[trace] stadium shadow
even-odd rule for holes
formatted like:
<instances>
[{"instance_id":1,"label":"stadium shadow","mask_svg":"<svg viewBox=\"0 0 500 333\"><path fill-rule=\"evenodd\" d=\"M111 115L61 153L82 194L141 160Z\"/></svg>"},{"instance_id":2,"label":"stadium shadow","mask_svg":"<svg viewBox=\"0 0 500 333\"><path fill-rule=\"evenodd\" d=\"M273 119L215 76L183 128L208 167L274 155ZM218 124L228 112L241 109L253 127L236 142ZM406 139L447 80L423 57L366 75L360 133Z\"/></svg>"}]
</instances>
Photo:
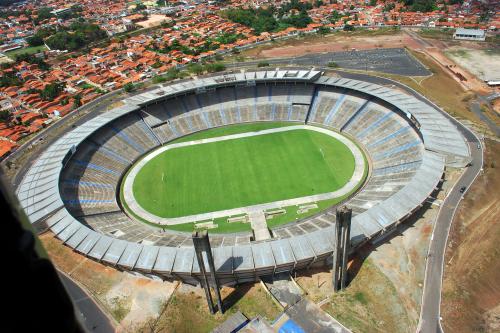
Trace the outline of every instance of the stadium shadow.
<instances>
[{"instance_id":1,"label":"stadium shadow","mask_svg":"<svg viewBox=\"0 0 500 333\"><path fill-rule=\"evenodd\" d=\"M418 210L402 223L375 242L375 244L368 243L364 245L355 252L350 259L348 266L347 277L347 287L353 281L361 269L364 262L374 250L375 252L379 246L390 243L392 239L401 236L408 229L413 227L415 222L423 216L423 215L432 204L431 200L424 203L419 210Z\"/></svg>"},{"instance_id":2,"label":"stadium shadow","mask_svg":"<svg viewBox=\"0 0 500 333\"><path fill-rule=\"evenodd\" d=\"M223 305L225 312L229 309L245 296L248 291L253 287L254 283L245 283L237 286L237 288L234 288L229 295L226 296L223 300Z\"/></svg>"}]
</instances>

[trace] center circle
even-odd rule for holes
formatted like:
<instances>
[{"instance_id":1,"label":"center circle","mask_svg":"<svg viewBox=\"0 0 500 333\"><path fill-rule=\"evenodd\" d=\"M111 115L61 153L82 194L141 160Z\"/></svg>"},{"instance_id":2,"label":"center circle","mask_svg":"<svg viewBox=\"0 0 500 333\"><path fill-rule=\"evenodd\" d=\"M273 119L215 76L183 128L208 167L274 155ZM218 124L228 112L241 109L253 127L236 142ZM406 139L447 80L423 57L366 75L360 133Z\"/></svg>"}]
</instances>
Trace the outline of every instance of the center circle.
<instances>
[{"instance_id":1,"label":"center circle","mask_svg":"<svg viewBox=\"0 0 500 333\"><path fill-rule=\"evenodd\" d=\"M337 133L323 128L287 123L258 123L227 126L189 135L159 148L145 156L132 167L124 179L122 198L128 211L148 222L162 225L190 223L245 214L250 209L270 210L296 206L308 206L312 209L322 203L322 207L340 202L354 192L362 183L366 175L365 157L352 141ZM291 219L301 217L297 212Z\"/></svg>"}]
</instances>

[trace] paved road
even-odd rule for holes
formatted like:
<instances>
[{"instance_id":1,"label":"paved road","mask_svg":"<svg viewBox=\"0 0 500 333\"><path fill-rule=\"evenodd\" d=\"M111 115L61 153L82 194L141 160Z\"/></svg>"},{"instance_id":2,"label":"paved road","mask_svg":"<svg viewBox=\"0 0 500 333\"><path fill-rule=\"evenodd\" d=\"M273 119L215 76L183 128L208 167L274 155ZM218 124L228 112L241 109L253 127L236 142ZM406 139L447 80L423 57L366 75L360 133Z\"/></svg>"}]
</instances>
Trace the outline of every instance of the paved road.
<instances>
[{"instance_id":1,"label":"paved road","mask_svg":"<svg viewBox=\"0 0 500 333\"><path fill-rule=\"evenodd\" d=\"M448 235L455 212L464 194L459 192L462 187L469 188L482 168L483 158L482 149L476 148L481 143L475 142L470 142L469 145L473 159L472 166L468 167L465 172L448 194L446 198L443 202L437 217L430 244L426 264L426 272L425 277L421 312L418 332L426 333L442 332L440 321L440 307L442 280L444 265L444 258Z\"/></svg>"},{"instance_id":2,"label":"paved road","mask_svg":"<svg viewBox=\"0 0 500 333\"><path fill-rule=\"evenodd\" d=\"M115 330L108 317L86 292L82 289L66 275L60 272L58 273L66 289L76 308L77 315L80 316L81 321L89 332L105 333L114 332Z\"/></svg>"},{"instance_id":3,"label":"paved road","mask_svg":"<svg viewBox=\"0 0 500 333\"><path fill-rule=\"evenodd\" d=\"M500 127L495 124L495 122L485 115L481 109L479 102L476 100L470 103L471 110L475 113L478 117L482 121L487 124L487 125L490 129L495 135L500 136Z\"/></svg>"}]
</instances>

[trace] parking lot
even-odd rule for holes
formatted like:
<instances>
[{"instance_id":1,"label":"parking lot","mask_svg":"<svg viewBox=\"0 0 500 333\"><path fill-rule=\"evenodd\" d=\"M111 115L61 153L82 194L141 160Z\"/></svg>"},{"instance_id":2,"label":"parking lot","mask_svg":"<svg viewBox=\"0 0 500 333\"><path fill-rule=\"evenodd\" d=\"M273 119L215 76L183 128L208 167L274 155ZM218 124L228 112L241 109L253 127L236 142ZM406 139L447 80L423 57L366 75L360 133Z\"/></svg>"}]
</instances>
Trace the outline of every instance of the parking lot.
<instances>
[{"instance_id":1,"label":"parking lot","mask_svg":"<svg viewBox=\"0 0 500 333\"><path fill-rule=\"evenodd\" d=\"M426 76L432 73L427 69L416 59L403 48L386 48L384 49L358 50L350 50L339 52L331 52L316 54L312 54L291 58L268 59L262 60L272 65L282 64L308 66L326 66L333 61L340 68L380 72L405 76ZM248 65L259 64L258 60L244 63ZM240 63L237 65L244 65Z\"/></svg>"}]
</instances>

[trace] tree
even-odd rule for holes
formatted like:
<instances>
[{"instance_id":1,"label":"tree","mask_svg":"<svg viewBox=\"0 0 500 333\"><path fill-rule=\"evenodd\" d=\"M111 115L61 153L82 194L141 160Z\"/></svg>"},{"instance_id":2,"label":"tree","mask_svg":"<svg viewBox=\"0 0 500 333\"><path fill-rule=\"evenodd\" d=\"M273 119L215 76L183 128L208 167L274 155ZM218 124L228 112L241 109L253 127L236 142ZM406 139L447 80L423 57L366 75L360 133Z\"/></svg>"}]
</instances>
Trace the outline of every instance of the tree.
<instances>
[{"instance_id":1,"label":"tree","mask_svg":"<svg viewBox=\"0 0 500 333\"><path fill-rule=\"evenodd\" d=\"M44 60L44 59L38 57L32 54L24 53L23 53L16 56L16 62L20 62L25 61L31 64L36 64L42 70L49 70L50 68L49 64L47 64Z\"/></svg>"},{"instance_id":2,"label":"tree","mask_svg":"<svg viewBox=\"0 0 500 333\"><path fill-rule=\"evenodd\" d=\"M73 105L73 109L76 109L82 105L81 98L82 100L82 98L81 94L78 94L74 96Z\"/></svg>"},{"instance_id":3,"label":"tree","mask_svg":"<svg viewBox=\"0 0 500 333\"><path fill-rule=\"evenodd\" d=\"M270 66L269 62L261 61L263 62L259 62L257 65L257 67L261 68L262 67L266 67Z\"/></svg>"},{"instance_id":4,"label":"tree","mask_svg":"<svg viewBox=\"0 0 500 333\"><path fill-rule=\"evenodd\" d=\"M136 7L134 9L135 12L139 12L140 11L148 9L146 8L148 7L141 3L138 4L136 4Z\"/></svg>"},{"instance_id":5,"label":"tree","mask_svg":"<svg viewBox=\"0 0 500 333\"><path fill-rule=\"evenodd\" d=\"M198 75L202 74L204 71L204 69L202 65L198 64L190 64L187 66L187 70L191 73Z\"/></svg>"},{"instance_id":6,"label":"tree","mask_svg":"<svg viewBox=\"0 0 500 333\"><path fill-rule=\"evenodd\" d=\"M36 23L56 16L55 15L51 13L53 9L50 7L40 7L39 9L38 7L37 14Z\"/></svg>"},{"instance_id":7,"label":"tree","mask_svg":"<svg viewBox=\"0 0 500 333\"><path fill-rule=\"evenodd\" d=\"M55 82L45 86L45 87L40 93L41 98L45 100L51 101L59 95L64 89L67 83L63 82Z\"/></svg>"},{"instance_id":8,"label":"tree","mask_svg":"<svg viewBox=\"0 0 500 333\"><path fill-rule=\"evenodd\" d=\"M22 82L15 74L9 73L2 73L4 74L0 75L0 87L20 86L22 83Z\"/></svg>"},{"instance_id":9,"label":"tree","mask_svg":"<svg viewBox=\"0 0 500 333\"><path fill-rule=\"evenodd\" d=\"M317 34L321 34L323 35L327 34L331 32L331 29L330 28L325 26L320 26L322 27L319 27L317 32L319 33Z\"/></svg>"},{"instance_id":10,"label":"tree","mask_svg":"<svg viewBox=\"0 0 500 333\"><path fill-rule=\"evenodd\" d=\"M56 33L49 37L45 42L51 49L66 50L73 51L87 46L91 43L107 37L107 33L98 26L98 25L86 22L74 22L69 26L69 31L64 30Z\"/></svg>"},{"instance_id":11,"label":"tree","mask_svg":"<svg viewBox=\"0 0 500 333\"><path fill-rule=\"evenodd\" d=\"M435 0L402 0L405 5L409 7L412 11L427 12L433 11L437 9L436 2Z\"/></svg>"},{"instance_id":12,"label":"tree","mask_svg":"<svg viewBox=\"0 0 500 333\"><path fill-rule=\"evenodd\" d=\"M130 82L128 83L126 83L123 87L124 91L128 93L129 93L135 90L136 88L134 84Z\"/></svg>"},{"instance_id":13,"label":"tree","mask_svg":"<svg viewBox=\"0 0 500 333\"><path fill-rule=\"evenodd\" d=\"M226 69L225 65L221 63L210 63L205 66L207 72L211 73L223 71Z\"/></svg>"},{"instance_id":14,"label":"tree","mask_svg":"<svg viewBox=\"0 0 500 333\"><path fill-rule=\"evenodd\" d=\"M321 0L316 0L314 4L314 6L318 8L319 7L323 6L324 4L325 3Z\"/></svg>"},{"instance_id":15,"label":"tree","mask_svg":"<svg viewBox=\"0 0 500 333\"><path fill-rule=\"evenodd\" d=\"M346 31L353 31L355 30L354 26L353 26L349 24L345 24L343 30Z\"/></svg>"},{"instance_id":16,"label":"tree","mask_svg":"<svg viewBox=\"0 0 500 333\"><path fill-rule=\"evenodd\" d=\"M377 4L377 0L370 0L370 6L376 6Z\"/></svg>"},{"instance_id":17,"label":"tree","mask_svg":"<svg viewBox=\"0 0 500 333\"><path fill-rule=\"evenodd\" d=\"M36 34L32 36L27 38L26 40L29 45L33 47L36 46L40 46L44 44L43 38L40 37L40 35Z\"/></svg>"},{"instance_id":18,"label":"tree","mask_svg":"<svg viewBox=\"0 0 500 333\"><path fill-rule=\"evenodd\" d=\"M0 112L0 120L5 122L6 121L10 119L11 117L11 113L7 110L3 110L1 111Z\"/></svg>"}]
</instances>

